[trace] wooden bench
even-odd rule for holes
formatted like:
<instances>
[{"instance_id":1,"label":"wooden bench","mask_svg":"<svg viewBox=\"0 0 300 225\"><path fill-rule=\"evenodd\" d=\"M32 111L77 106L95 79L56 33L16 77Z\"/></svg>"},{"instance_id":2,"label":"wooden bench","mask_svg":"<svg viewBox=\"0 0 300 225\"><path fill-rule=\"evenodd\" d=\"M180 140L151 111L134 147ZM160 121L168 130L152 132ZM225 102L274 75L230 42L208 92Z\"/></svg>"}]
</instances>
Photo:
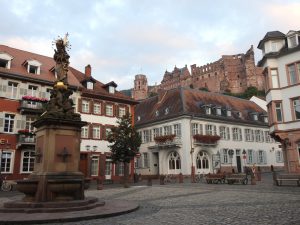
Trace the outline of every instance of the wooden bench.
<instances>
[{"instance_id":1,"label":"wooden bench","mask_svg":"<svg viewBox=\"0 0 300 225\"><path fill-rule=\"evenodd\" d=\"M277 175L275 179L276 181L276 185L278 186L282 186L282 182L285 181L296 181L298 186L300 186L300 174L280 174L278 175Z\"/></svg>"},{"instance_id":2,"label":"wooden bench","mask_svg":"<svg viewBox=\"0 0 300 225\"><path fill-rule=\"evenodd\" d=\"M207 174L205 178L207 183L210 184L215 183L213 184L221 183L225 183L225 174L209 174L211 173Z\"/></svg>"},{"instance_id":3,"label":"wooden bench","mask_svg":"<svg viewBox=\"0 0 300 225\"><path fill-rule=\"evenodd\" d=\"M228 184L240 183L246 185L248 182L247 174L241 173L237 174L229 174L226 176L226 180Z\"/></svg>"}]
</instances>

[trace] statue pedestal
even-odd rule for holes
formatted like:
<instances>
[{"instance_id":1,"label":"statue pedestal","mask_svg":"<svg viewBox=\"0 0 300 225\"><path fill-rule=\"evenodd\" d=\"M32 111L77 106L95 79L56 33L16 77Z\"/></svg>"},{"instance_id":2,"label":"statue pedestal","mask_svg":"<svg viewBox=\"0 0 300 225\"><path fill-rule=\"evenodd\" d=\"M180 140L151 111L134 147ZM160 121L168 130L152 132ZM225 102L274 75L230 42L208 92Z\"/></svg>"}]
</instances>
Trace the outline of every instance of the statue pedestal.
<instances>
[{"instance_id":1,"label":"statue pedestal","mask_svg":"<svg viewBox=\"0 0 300 225\"><path fill-rule=\"evenodd\" d=\"M72 120L52 118L43 118L34 122L34 126L37 128L36 135L36 158L34 172L30 175L28 180L24 180L17 182L17 189L25 194L23 201L36 202L59 201L82 200L84 199L84 175L79 171L80 151L80 145L81 127L87 123L76 120Z\"/></svg>"}]
</instances>

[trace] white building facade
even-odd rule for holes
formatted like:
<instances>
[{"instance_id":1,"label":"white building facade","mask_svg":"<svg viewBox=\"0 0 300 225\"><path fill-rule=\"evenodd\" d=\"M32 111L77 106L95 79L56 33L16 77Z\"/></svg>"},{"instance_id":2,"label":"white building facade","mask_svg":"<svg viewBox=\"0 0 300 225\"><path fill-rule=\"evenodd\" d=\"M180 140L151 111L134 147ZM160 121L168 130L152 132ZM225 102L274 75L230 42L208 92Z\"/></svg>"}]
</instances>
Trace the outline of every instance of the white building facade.
<instances>
[{"instance_id":1,"label":"white building facade","mask_svg":"<svg viewBox=\"0 0 300 225\"><path fill-rule=\"evenodd\" d=\"M144 101L138 105L135 112L136 116L136 125L142 138L142 144L140 148L141 156L137 163L137 172L146 175L176 174L191 175L192 171L205 174L220 171L230 171L243 172L246 167L259 166L262 171L270 171L271 164L275 168L283 168L283 159L282 152L278 144L269 135L269 130L267 124L267 118L264 111L252 102L231 97L188 89L183 88L181 89L175 89L165 92L162 99L157 96ZM153 107L154 111L143 109Z\"/></svg>"},{"instance_id":2,"label":"white building facade","mask_svg":"<svg viewBox=\"0 0 300 225\"><path fill-rule=\"evenodd\" d=\"M258 64L264 68L264 74L266 82L266 98L269 116L270 134L282 144L285 164L285 169L289 172L300 172L300 90L299 92L300 84L300 31L289 31L286 35L278 31L272 31L267 33L263 39L259 43L258 48L262 50L263 57Z\"/></svg>"}]
</instances>

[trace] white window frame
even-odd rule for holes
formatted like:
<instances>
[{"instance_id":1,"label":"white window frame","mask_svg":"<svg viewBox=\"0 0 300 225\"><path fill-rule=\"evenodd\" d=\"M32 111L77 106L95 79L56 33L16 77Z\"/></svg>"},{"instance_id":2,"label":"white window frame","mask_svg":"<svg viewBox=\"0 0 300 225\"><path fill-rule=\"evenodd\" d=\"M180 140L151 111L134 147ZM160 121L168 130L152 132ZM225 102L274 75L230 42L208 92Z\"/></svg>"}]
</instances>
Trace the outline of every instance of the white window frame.
<instances>
[{"instance_id":1,"label":"white window frame","mask_svg":"<svg viewBox=\"0 0 300 225\"><path fill-rule=\"evenodd\" d=\"M99 156L97 155L92 155L91 158L91 176L98 176L99 172Z\"/></svg>"},{"instance_id":2,"label":"white window frame","mask_svg":"<svg viewBox=\"0 0 300 225\"><path fill-rule=\"evenodd\" d=\"M149 168L149 157L148 153L142 153L143 159L143 168Z\"/></svg>"},{"instance_id":3,"label":"white window frame","mask_svg":"<svg viewBox=\"0 0 300 225\"><path fill-rule=\"evenodd\" d=\"M12 133L14 132L15 120L15 115L13 114L5 113L4 118L4 125L3 129L4 133Z\"/></svg>"},{"instance_id":4,"label":"white window frame","mask_svg":"<svg viewBox=\"0 0 300 225\"><path fill-rule=\"evenodd\" d=\"M106 116L113 116L113 105L111 104L106 104L105 106L105 110Z\"/></svg>"},{"instance_id":5,"label":"white window frame","mask_svg":"<svg viewBox=\"0 0 300 225\"><path fill-rule=\"evenodd\" d=\"M113 86L109 86L109 93L114 94L115 92L115 87Z\"/></svg>"},{"instance_id":6,"label":"white window frame","mask_svg":"<svg viewBox=\"0 0 300 225\"><path fill-rule=\"evenodd\" d=\"M232 128L232 132L233 140L236 141L242 141L242 135L241 128L235 127Z\"/></svg>"},{"instance_id":7,"label":"white window frame","mask_svg":"<svg viewBox=\"0 0 300 225\"><path fill-rule=\"evenodd\" d=\"M7 174L12 173L13 169L14 160L13 159L14 155L12 151L1 151L0 153L1 167L0 169L2 174ZM9 157L4 157L7 156L10 155ZM8 164L10 165L7 165Z\"/></svg>"},{"instance_id":8,"label":"white window frame","mask_svg":"<svg viewBox=\"0 0 300 225\"><path fill-rule=\"evenodd\" d=\"M85 126L81 128L81 138L88 138L88 135L89 131L88 133L89 127L87 126Z\"/></svg>"},{"instance_id":9,"label":"white window frame","mask_svg":"<svg viewBox=\"0 0 300 225\"><path fill-rule=\"evenodd\" d=\"M275 107L276 121L279 122L283 122L282 106L282 102L275 102ZM281 118L279 121L278 116L278 112L279 113ZM276 105L279 104L279 106Z\"/></svg>"},{"instance_id":10,"label":"white window frame","mask_svg":"<svg viewBox=\"0 0 300 225\"><path fill-rule=\"evenodd\" d=\"M98 125L94 125L93 128L93 139L100 139L100 126Z\"/></svg>"},{"instance_id":11,"label":"white window frame","mask_svg":"<svg viewBox=\"0 0 300 225\"><path fill-rule=\"evenodd\" d=\"M94 103L93 106L93 113L95 114L99 114L97 115L101 114L101 104L99 103Z\"/></svg>"},{"instance_id":12,"label":"white window frame","mask_svg":"<svg viewBox=\"0 0 300 225\"><path fill-rule=\"evenodd\" d=\"M34 150L24 150L23 152L22 150L21 163L21 173L32 173L34 169L35 155L33 154L35 154ZM24 170L24 162L27 158L28 162L28 165L26 166L27 168L28 169ZM23 156L28 152L29 152L29 156L27 157Z\"/></svg>"},{"instance_id":13,"label":"white window frame","mask_svg":"<svg viewBox=\"0 0 300 225\"><path fill-rule=\"evenodd\" d=\"M7 93L9 96L9 98L13 99L17 99L18 89L18 83L9 81L8 84L7 89Z\"/></svg>"},{"instance_id":14,"label":"white window frame","mask_svg":"<svg viewBox=\"0 0 300 225\"><path fill-rule=\"evenodd\" d=\"M87 84L87 89L91 90L95 89L93 88L94 86L93 82L88 81Z\"/></svg>"},{"instance_id":15,"label":"white window frame","mask_svg":"<svg viewBox=\"0 0 300 225\"><path fill-rule=\"evenodd\" d=\"M122 117L126 115L126 108L124 107L119 107L119 117Z\"/></svg>"},{"instance_id":16,"label":"white window frame","mask_svg":"<svg viewBox=\"0 0 300 225\"><path fill-rule=\"evenodd\" d=\"M270 71L272 88L279 88L280 86L279 84L278 71L277 69L271 69Z\"/></svg>"},{"instance_id":17,"label":"white window frame","mask_svg":"<svg viewBox=\"0 0 300 225\"><path fill-rule=\"evenodd\" d=\"M89 113L90 109L89 105L89 101L85 100L82 100L82 112L85 113Z\"/></svg>"},{"instance_id":18,"label":"white window frame","mask_svg":"<svg viewBox=\"0 0 300 225\"><path fill-rule=\"evenodd\" d=\"M175 124L173 125L174 133L176 136L176 137L180 138L181 136L181 124L179 123L177 124Z\"/></svg>"},{"instance_id":19,"label":"white window frame","mask_svg":"<svg viewBox=\"0 0 300 225\"><path fill-rule=\"evenodd\" d=\"M199 133L199 127L198 129L199 125L198 123L192 123L192 135L195 135Z\"/></svg>"}]
</instances>

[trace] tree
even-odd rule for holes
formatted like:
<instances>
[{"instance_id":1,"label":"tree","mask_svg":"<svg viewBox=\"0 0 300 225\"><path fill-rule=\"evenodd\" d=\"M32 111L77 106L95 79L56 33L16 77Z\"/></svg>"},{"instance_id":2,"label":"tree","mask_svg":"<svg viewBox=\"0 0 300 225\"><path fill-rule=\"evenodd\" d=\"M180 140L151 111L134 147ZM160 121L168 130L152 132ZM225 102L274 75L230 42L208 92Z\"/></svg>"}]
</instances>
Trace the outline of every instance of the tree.
<instances>
[{"instance_id":1,"label":"tree","mask_svg":"<svg viewBox=\"0 0 300 225\"><path fill-rule=\"evenodd\" d=\"M139 148L141 144L141 138L132 123L131 117L128 113L121 118L117 122L118 126L112 128L110 132L107 137L108 142L111 143L108 147L111 149L112 157L113 162L124 162L124 187L129 187L128 183L129 169L129 163L139 151Z\"/></svg>"}]
</instances>

